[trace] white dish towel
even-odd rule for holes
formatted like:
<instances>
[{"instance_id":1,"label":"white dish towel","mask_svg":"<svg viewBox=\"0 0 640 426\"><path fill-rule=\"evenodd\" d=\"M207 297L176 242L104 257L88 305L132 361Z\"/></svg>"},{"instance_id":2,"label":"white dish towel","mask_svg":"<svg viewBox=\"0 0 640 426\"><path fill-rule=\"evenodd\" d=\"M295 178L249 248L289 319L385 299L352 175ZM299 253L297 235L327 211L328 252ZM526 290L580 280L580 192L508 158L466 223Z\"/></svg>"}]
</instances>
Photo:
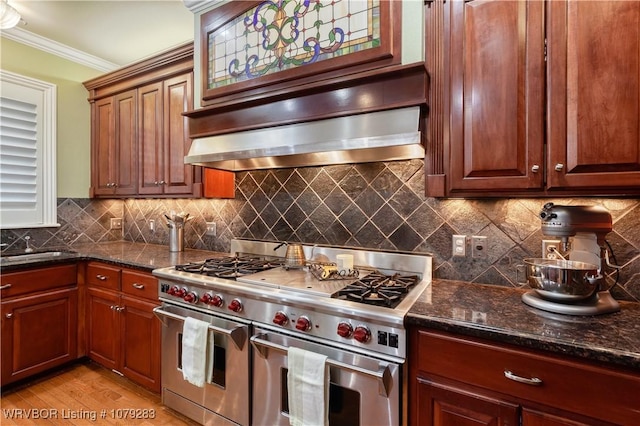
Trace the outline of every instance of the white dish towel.
<instances>
[{"instance_id":1,"label":"white dish towel","mask_svg":"<svg viewBox=\"0 0 640 426\"><path fill-rule=\"evenodd\" d=\"M183 328L182 345L182 368L183 378L193 385L200 387L204 386L205 381L207 354L207 345L208 329L209 323L191 317L187 317L184 322Z\"/></svg>"},{"instance_id":2,"label":"white dish towel","mask_svg":"<svg viewBox=\"0 0 640 426\"><path fill-rule=\"evenodd\" d=\"M287 384L288 388L289 420L291 426L328 426L329 375L326 356L294 347L288 347L288 373Z\"/></svg>"}]
</instances>

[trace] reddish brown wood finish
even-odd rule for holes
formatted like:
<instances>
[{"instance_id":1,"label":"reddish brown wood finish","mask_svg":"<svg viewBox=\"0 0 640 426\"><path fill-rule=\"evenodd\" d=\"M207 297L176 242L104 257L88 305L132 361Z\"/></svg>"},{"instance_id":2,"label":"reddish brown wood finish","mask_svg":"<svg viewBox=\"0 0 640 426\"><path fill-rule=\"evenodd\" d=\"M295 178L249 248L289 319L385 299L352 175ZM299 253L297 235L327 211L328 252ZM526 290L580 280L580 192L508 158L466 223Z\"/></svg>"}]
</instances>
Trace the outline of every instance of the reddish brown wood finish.
<instances>
[{"instance_id":1,"label":"reddish brown wood finish","mask_svg":"<svg viewBox=\"0 0 640 426\"><path fill-rule=\"evenodd\" d=\"M184 157L187 153L191 144L188 134L186 118L181 114L193 108L192 94L193 90L193 73L191 72L145 86L138 89L139 105L139 131L140 173L138 195L199 195L201 191L200 185L194 194L194 166L184 164Z\"/></svg>"},{"instance_id":2,"label":"reddish brown wood finish","mask_svg":"<svg viewBox=\"0 0 640 426\"><path fill-rule=\"evenodd\" d=\"M137 183L137 154L136 105L137 101L135 90L130 90L106 99L102 99L94 105L92 132L93 136L92 182L91 195L135 195Z\"/></svg>"},{"instance_id":3,"label":"reddish brown wood finish","mask_svg":"<svg viewBox=\"0 0 640 426\"><path fill-rule=\"evenodd\" d=\"M421 425L448 426L454 425L459 426L478 426L482 425L489 426L499 425L506 426L519 426L519 405L491 397L461 391L460 388L450 387L418 378L417 393L417 398L420 402L416 415L416 424Z\"/></svg>"},{"instance_id":4,"label":"reddish brown wood finish","mask_svg":"<svg viewBox=\"0 0 640 426\"><path fill-rule=\"evenodd\" d=\"M184 157L191 144L186 126L188 121L181 114L193 108L193 43L188 43L154 57L83 83L90 93L89 100L92 106L92 185L89 196L108 197L133 196L176 197L198 197L202 195L202 172L200 167L184 165Z\"/></svg>"},{"instance_id":5,"label":"reddish brown wood finish","mask_svg":"<svg viewBox=\"0 0 640 426\"><path fill-rule=\"evenodd\" d=\"M235 100L190 112L186 114L189 118L189 131L192 138L208 136L283 124L308 121L415 105L426 106L427 77L423 62L404 66L388 67L379 70L347 75L331 80L293 87L284 91L273 93L268 97L263 97L242 101ZM422 114L426 116L426 107Z\"/></svg>"},{"instance_id":6,"label":"reddish brown wood finish","mask_svg":"<svg viewBox=\"0 0 640 426\"><path fill-rule=\"evenodd\" d=\"M160 392L161 324L153 313L153 308L158 305L157 297L158 281L150 274L91 261L87 267L88 292L86 320L88 355L92 359L108 368L118 371L137 383L156 392ZM95 275L108 276L108 280L96 279ZM118 286L114 288L115 277L118 277ZM100 283L100 288L94 283Z\"/></svg>"},{"instance_id":7,"label":"reddish brown wood finish","mask_svg":"<svg viewBox=\"0 0 640 426\"><path fill-rule=\"evenodd\" d=\"M401 57L402 1L380 0L380 18L381 40L379 47L365 50L299 67L214 89L209 89L207 79L209 58L208 39L209 35L231 20L258 5L259 1L235 0L202 15L200 35L202 66L201 78L202 106L228 102L233 99L246 99L258 96L267 96L274 91L278 91L321 79L334 78L347 73L400 64Z\"/></svg>"},{"instance_id":8,"label":"reddish brown wood finish","mask_svg":"<svg viewBox=\"0 0 640 426\"><path fill-rule=\"evenodd\" d=\"M437 399L445 400L452 405L461 404L457 413L463 413L465 408L475 407L463 401L469 398L489 401L496 400L518 405L526 410L570 423L575 422L606 424L632 424L637 417L637 397L640 393L640 375L634 372L602 367L595 364L535 351L530 351L475 339L458 337L450 334L417 329L412 329L410 333L410 423L414 425L433 425L435 418L425 416L434 414L433 401ZM543 384L537 386L516 382L505 377L505 369L525 378L540 378ZM483 402L476 408L470 408L475 412L485 412ZM603 398L602 389L606 389L607 398ZM423 404L431 404L431 409L423 408Z\"/></svg>"},{"instance_id":9,"label":"reddish brown wood finish","mask_svg":"<svg viewBox=\"0 0 640 426\"><path fill-rule=\"evenodd\" d=\"M235 174L232 172L210 169L204 169L203 182L204 180L204 196L210 198L235 198Z\"/></svg>"},{"instance_id":10,"label":"reddish brown wood finish","mask_svg":"<svg viewBox=\"0 0 640 426\"><path fill-rule=\"evenodd\" d=\"M515 189L534 189L540 191L543 187L543 137L544 51L543 2L537 1L517 2L516 1L453 1L450 5L450 37L445 40L445 45L450 44L450 80L448 105L451 119L449 128L450 144L449 192L453 194L458 190ZM538 172L531 172L534 166L538 167Z\"/></svg>"},{"instance_id":11,"label":"reddish brown wood finish","mask_svg":"<svg viewBox=\"0 0 640 426\"><path fill-rule=\"evenodd\" d=\"M549 188L572 188L629 187L640 189L640 27L640 1L602 1L598 2L554 1L548 4L548 41L549 45L548 92ZM556 165L562 165L561 170L556 170Z\"/></svg>"},{"instance_id":12,"label":"reddish brown wood finish","mask_svg":"<svg viewBox=\"0 0 640 426\"><path fill-rule=\"evenodd\" d=\"M0 308L1 356L0 385L4 385L30 376L73 360L77 357L78 293L76 282L76 265L62 265L53 267L40 268L28 271L5 273L0 276L2 286L7 288L2 290Z\"/></svg>"}]
</instances>

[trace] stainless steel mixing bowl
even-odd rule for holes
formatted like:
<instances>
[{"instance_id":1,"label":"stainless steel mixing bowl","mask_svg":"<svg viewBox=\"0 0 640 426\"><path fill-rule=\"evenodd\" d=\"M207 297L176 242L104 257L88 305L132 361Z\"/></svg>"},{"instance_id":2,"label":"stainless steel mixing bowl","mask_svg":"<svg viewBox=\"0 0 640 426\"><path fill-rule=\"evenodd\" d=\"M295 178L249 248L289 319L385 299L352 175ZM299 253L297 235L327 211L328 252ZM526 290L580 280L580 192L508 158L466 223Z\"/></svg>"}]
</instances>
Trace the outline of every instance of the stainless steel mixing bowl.
<instances>
[{"instance_id":1,"label":"stainless steel mixing bowl","mask_svg":"<svg viewBox=\"0 0 640 426\"><path fill-rule=\"evenodd\" d=\"M565 303L577 302L591 297L598 290L598 283L602 277L599 273L597 265L576 261L556 259L530 258L524 259L526 270L527 283L542 297L549 300Z\"/></svg>"}]
</instances>

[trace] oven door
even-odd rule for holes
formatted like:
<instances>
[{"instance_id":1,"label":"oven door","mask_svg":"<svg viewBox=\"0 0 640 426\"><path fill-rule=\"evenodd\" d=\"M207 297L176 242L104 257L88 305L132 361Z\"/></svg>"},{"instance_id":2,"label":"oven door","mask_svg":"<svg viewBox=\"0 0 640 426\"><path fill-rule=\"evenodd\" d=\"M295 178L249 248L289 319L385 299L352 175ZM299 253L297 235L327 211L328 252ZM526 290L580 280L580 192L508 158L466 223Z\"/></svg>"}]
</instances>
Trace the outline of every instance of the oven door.
<instances>
[{"instance_id":1,"label":"oven door","mask_svg":"<svg viewBox=\"0 0 640 426\"><path fill-rule=\"evenodd\" d=\"M249 335L249 325L200 312L168 304L154 309L154 313L161 319L164 325L162 332L162 400L165 405L203 424L230 424L228 420L241 425L248 425L250 412L249 387L250 352L248 339ZM184 380L181 367L182 334L185 317L191 317L210 323L208 337L209 348L208 353L214 355L208 359L208 371L204 387L198 387Z\"/></svg>"},{"instance_id":2,"label":"oven door","mask_svg":"<svg viewBox=\"0 0 640 426\"><path fill-rule=\"evenodd\" d=\"M329 422L330 426L349 425L399 425L401 421L401 364L377 359L338 348L304 340L295 337L256 327L250 343L254 346L253 357L253 424L258 426L289 425L287 382L287 350L291 346L326 355L330 373L329 408Z\"/></svg>"}]
</instances>

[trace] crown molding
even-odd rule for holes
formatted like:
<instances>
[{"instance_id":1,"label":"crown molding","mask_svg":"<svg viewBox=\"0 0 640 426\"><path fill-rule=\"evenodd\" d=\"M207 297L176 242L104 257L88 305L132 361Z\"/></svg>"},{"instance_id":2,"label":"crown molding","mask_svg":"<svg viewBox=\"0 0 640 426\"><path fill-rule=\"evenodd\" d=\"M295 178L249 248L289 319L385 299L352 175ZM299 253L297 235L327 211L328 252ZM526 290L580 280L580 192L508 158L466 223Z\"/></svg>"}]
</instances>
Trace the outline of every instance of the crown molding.
<instances>
[{"instance_id":1,"label":"crown molding","mask_svg":"<svg viewBox=\"0 0 640 426\"><path fill-rule=\"evenodd\" d=\"M43 51L103 72L109 72L114 70L120 68L120 65L115 64L71 47L35 34L18 27L9 30L5 30L0 33L2 37L18 42Z\"/></svg>"}]
</instances>

